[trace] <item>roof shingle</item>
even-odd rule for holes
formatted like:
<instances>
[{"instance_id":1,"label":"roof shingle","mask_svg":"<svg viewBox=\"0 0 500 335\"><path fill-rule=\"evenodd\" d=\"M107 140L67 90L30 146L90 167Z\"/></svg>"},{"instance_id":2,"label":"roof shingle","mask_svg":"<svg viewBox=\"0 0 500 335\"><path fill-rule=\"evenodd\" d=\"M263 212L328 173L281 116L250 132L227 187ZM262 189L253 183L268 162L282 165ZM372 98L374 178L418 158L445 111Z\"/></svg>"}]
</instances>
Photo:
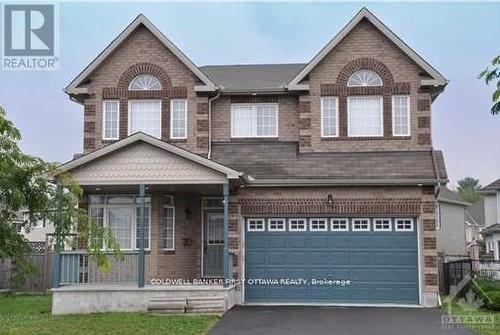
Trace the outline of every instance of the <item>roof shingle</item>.
<instances>
[{"instance_id":1,"label":"roof shingle","mask_svg":"<svg viewBox=\"0 0 500 335\"><path fill-rule=\"evenodd\" d=\"M222 91L240 91L257 90L261 91L272 90L284 90L285 86L306 64L301 63L299 64L266 64L244 65L213 65L200 67L201 70L214 82L222 86Z\"/></svg>"},{"instance_id":2,"label":"roof shingle","mask_svg":"<svg viewBox=\"0 0 500 335\"><path fill-rule=\"evenodd\" d=\"M229 143L224 144L220 143L213 145L213 160L227 166L251 176L256 179L286 179L290 180L297 179L309 179L354 180L371 179L375 180L386 179L401 180L405 179L418 180L436 180L436 174L434 168L432 155L430 151L366 152L303 153L298 153L297 142L277 142L275 143L247 143L243 144ZM443 157L440 151L435 151L435 157L441 180L447 179L447 175Z\"/></svg>"}]
</instances>

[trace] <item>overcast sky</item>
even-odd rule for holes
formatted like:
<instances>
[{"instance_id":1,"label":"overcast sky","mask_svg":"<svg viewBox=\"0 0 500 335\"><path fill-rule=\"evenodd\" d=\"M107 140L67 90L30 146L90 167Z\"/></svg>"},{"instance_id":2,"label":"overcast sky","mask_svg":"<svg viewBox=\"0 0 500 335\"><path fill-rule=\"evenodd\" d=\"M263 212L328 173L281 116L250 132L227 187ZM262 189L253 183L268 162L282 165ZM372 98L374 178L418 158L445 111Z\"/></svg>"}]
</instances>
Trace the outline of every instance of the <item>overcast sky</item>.
<instances>
[{"instance_id":1,"label":"overcast sky","mask_svg":"<svg viewBox=\"0 0 500 335\"><path fill-rule=\"evenodd\" d=\"M62 90L123 28L142 12L197 65L308 62L357 12L364 5L356 3L220 3L207 4L157 3L140 4L115 2L106 4L90 3L60 3L60 70L50 72L0 72L0 103L23 134L22 147L26 151L51 161L65 161L83 150L83 111L81 106L70 101ZM478 177L483 185L500 177L500 116L491 116L489 112L493 87L487 87L476 77L494 56L500 54L500 3L399 3L367 3L368 8L451 82L434 104L432 121L434 146L443 151L452 183L466 176Z\"/></svg>"}]
</instances>

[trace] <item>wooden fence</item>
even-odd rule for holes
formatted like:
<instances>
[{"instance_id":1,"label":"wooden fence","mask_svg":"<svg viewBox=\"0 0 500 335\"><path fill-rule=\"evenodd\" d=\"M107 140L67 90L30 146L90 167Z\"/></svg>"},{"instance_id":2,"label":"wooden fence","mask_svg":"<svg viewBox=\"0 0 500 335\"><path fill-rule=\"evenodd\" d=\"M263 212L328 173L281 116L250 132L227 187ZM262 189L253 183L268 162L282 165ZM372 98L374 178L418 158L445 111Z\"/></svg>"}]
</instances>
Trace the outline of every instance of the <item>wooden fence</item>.
<instances>
[{"instance_id":1,"label":"wooden fence","mask_svg":"<svg viewBox=\"0 0 500 335\"><path fill-rule=\"evenodd\" d=\"M18 288L18 291L36 293L45 292L52 287L52 265L53 255L52 251L47 253L37 253L28 256L28 260L34 264L39 268L37 272L28 277L26 281L22 287ZM11 284L12 268L13 266L9 260L0 261L0 291L5 290L11 290Z\"/></svg>"}]
</instances>

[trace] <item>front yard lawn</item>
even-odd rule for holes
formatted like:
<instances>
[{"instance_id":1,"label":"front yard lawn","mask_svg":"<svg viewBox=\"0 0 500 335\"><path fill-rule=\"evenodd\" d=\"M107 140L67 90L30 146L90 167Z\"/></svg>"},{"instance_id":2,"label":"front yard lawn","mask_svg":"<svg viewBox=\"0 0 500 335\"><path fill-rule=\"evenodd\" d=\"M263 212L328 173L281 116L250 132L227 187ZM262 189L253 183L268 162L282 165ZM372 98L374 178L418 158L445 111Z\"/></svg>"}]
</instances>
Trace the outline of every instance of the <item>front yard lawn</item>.
<instances>
[{"instance_id":1,"label":"front yard lawn","mask_svg":"<svg viewBox=\"0 0 500 335\"><path fill-rule=\"evenodd\" d=\"M134 335L157 334L180 335L206 334L211 327L218 321L218 317L210 315L152 315L145 313L110 313L83 315L51 316L51 296L47 295L27 296L29 295L11 296L0 295L0 334L17 335L28 335L32 334L41 335L95 335L99 334L108 335Z\"/></svg>"}]
</instances>

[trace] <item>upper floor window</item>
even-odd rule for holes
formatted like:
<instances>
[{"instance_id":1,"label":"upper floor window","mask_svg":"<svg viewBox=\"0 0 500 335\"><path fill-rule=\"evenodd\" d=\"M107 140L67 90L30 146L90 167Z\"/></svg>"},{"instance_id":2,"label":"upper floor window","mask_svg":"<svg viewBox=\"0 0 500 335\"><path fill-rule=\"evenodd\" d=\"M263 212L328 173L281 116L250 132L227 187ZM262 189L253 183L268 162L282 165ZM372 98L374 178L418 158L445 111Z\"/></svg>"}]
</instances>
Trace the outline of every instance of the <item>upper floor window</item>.
<instances>
[{"instance_id":1,"label":"upper floor window","mask_svg":"<svg viewBox=\"0 0 500 335\"><path fill-rule=\"evenodd\" d=\"M409 96L405 95L397 95L392 97L392 112L393 136L410 136L410 101Z\"/></svg>"},{"instance_id":2,"label":"upper floor window","mask_svg":"<svg viewBox=\"0 0 500 335\"><path fill-rule=\"evenodd\" d=\"M129 100L129 135L138 132L142 132L161 139L161 100Z\"/></svg>"},{"instance_id":3,"label":"upper floor window","mask_svg":"<svg viewBox=\"0 0 500 335\"><path fill-rule=\"evenodd\" d=\"M162 89L160 81L155 77L151 75L147 74L142 74L137 76L131 81L129 86L129 90L160 90Z\"/></svg>"},{"instance_id":4,"label":"upper floor window","mask_svg":"<svg viewBox=\"0 0 500 335\"><path fill-rule=\"evenodd\" d=\"M187 99L171 99L171 107L170 130L170 135L172 139L185 139L187 136Z\"/></svg>"},{"instance_id":5,"label":"upper floor window","mask_svg":"<svg viewBox=\"0 0 500 335\"><path fill-rule=\"evenodd\" d=\"M231 137L278 137L278 104L260 103L257 104L233 104L231 108L232 117L231 130Z\"/></svg>"},{"instance_id":6,"label":"upper floor window","mask_svg":"<svg viewBox=\"0 0 500 335\"><path fill-rule=\"evenodd\" d=\"M383 136L383 102L382 97L376 96L352 96L347 99L348 119L348 136L353 137L379 137Z\"/></svg>"},{"instance_id":7,"label":"upper floor window","mask_svg":"<svg viewBox=\"0 0 500 335\"><path fill-rule=\"evenodd\" d=\"M321 137L339 137L338 114L338 97L321 97Z\"/></svg>"},{"instance_id":8,"label":"upper floor window","mask_svg":"<svg viewBox=\"0 0 500 335\"><path fill-rule=\"evenodd\" d=\"M114 140L118 139L119 135L119 100L105 100L103 103L103 139L108 140Z\"/></svg>"},{"instance_id":9,"label":"upper floor window","mask_svg":"<svg viewBox=\"0 0 500 335\"><path fill-rule=\"evenodd\" d=\"M378 74L370 70L360 70L355 72L354 72L350 77L347 83L347 86L353 87L368 86L382 86L383 84L382 80L381 79Z\"/></svg>"}]
</instances>

